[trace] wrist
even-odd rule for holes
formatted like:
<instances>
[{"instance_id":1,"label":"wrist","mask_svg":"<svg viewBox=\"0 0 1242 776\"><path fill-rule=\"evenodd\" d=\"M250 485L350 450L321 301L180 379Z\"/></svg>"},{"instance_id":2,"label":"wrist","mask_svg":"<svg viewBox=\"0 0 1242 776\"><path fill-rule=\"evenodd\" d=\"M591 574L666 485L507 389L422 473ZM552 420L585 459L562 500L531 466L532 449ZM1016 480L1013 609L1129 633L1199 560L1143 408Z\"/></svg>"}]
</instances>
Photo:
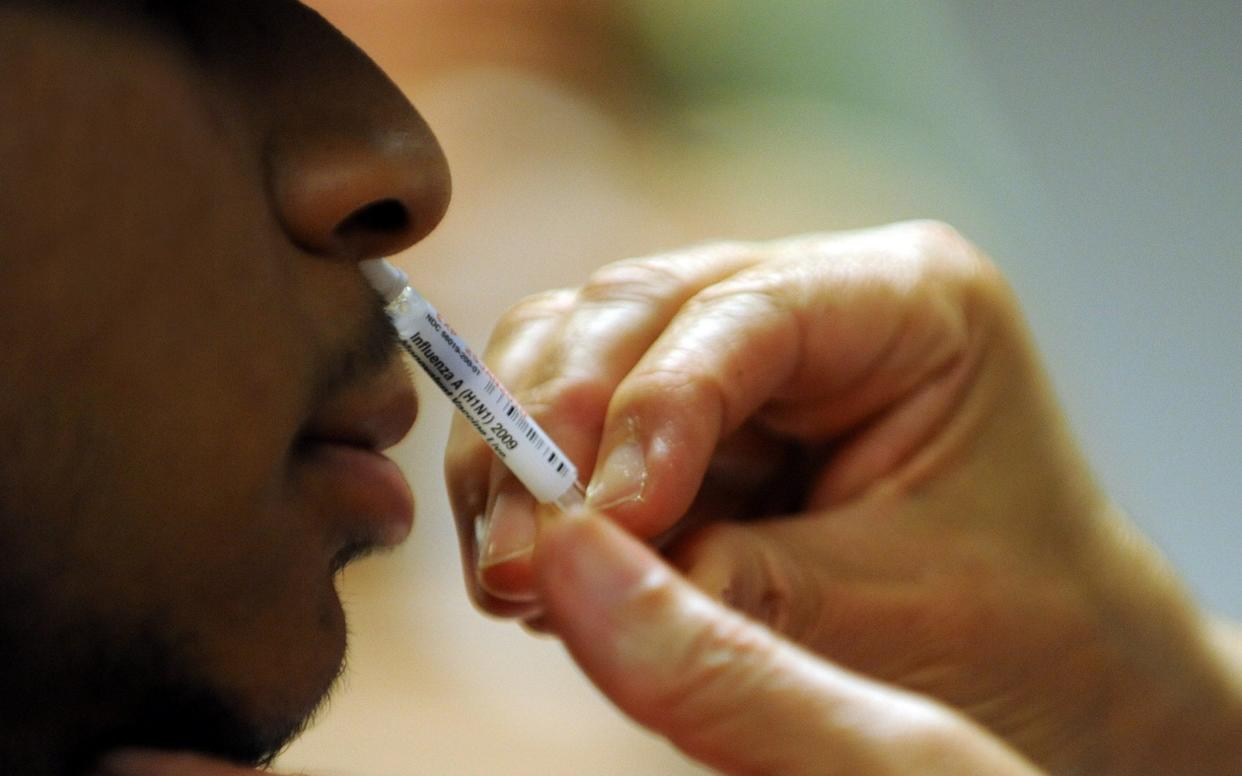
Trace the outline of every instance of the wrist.
<instances>
[{"instance_id":1,"label":"wrist","mask_svg":"<svg viewBox=\"0 0 1242 776\"><path fill-rule=\"evenodd\" d=\"M1115 756L1108 772L1149 776L1193 773L1202 776L1236 774L1242 759L1242 682L1238 670L1238 656L1227 657L1214 647L1209 634L1197 647L1201 649L1182 651L1186 664L1171 673L1179 685L1168 682L1150 685L1154 693L1148 698L1137 692L1128 701L1130 708L1114 716L1116 723L1111 730ZM1179 658L1170 655L1170 662Z\"/></svg>"},{"instance_id":2,"label":"wrist","mask_svg":"<svg viewBox=\"0 0 1242 776\"><path fill-rule=\"evenodd\" d=\"M1099 758L1086 772L1151 776L1193 773L1203 776L1236 773L1242 758L1242 634L1197 608L1161 555L1123 518L1114 512L1103 522L1109 532L1110 557L1096 567L1094 586L1100 602L1102 647L1114 656L1103 711Z\"/></svg>"}]
</instances>

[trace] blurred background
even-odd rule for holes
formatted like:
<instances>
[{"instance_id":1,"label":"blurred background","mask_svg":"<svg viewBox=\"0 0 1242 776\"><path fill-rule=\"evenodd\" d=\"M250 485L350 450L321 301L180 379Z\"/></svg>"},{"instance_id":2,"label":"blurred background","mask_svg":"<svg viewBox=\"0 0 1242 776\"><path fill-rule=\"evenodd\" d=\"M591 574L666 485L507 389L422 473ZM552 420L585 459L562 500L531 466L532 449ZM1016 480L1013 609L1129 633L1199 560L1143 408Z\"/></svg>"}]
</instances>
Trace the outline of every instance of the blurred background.
<instances>
[{"instance_id":1,"label":"blurred background","mask_svg":"<svg viewBox=\"0 0 1242 776\"><path fill-rule=\"evenodd\" d=\"M761 238L931 216L953 223L995 257L1017 288L1071 418L1105 485L1167 553L1203 603L1242 618L1242 164L1242 6L1235 0L1010 3L977 0L311 0L392 75L436 130L454 170L454 203L442 228L399 260L463 335L480 347L499 312L529 292L576 283L605 262L714 238ZM416 433L397 451L419 496L419 523L402 551L352 568L342 583L353 635L349 671L332 703L279 766L329 776L391 776L411 774L687 774L703 772L623 720L574 670L557 644L477 614L466 598L440 472L449 406L422 380L423 410Z\"/></svg>"}]
</instances>

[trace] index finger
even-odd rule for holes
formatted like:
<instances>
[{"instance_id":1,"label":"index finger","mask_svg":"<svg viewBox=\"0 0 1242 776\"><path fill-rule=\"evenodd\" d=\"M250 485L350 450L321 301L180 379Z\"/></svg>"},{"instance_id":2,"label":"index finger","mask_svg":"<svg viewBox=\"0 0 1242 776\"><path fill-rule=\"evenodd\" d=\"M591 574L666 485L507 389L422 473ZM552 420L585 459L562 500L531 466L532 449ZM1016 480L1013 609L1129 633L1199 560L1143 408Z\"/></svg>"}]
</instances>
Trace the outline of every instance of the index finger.
<instances>
[{"instance_id":1,"label":"index finger","mask_svg":"<svg viewBox=\"0 0 1242 776\"><path fill-rule=\"evenodd\" d=\"M987 264L962 240L936 224L912 223L859 232L804 238L767 245L769 261L727 278L691 298L615 391L608 412L599 461L588 491L588 505L607 512L639 535L655 536L671 527L693 502L718 443L748 420L800 443L835 443L833 457L816 477L815 492L844 499L904 464L941 425L969 382L986 318L976 297L987 284Z\"/></svg>"}]
</instances>

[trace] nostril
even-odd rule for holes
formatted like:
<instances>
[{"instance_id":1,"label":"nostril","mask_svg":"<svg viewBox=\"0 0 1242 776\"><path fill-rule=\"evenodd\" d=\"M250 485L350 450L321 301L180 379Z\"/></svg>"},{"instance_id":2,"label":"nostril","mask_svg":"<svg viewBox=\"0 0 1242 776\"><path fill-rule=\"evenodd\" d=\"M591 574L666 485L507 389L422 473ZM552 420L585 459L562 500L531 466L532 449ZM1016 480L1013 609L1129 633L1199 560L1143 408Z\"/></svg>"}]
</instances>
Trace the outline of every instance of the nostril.
<instances>
[{"instance_id":1,"label":"nostril","mask_svg":"<svg viewBox=\"0 0 1242 776\"><path fill-rule=\"evenodd\" d=\"M383 138L338 136L334 131L324 138L292 139L285 152L273 151L269 162L271 204L285 232L294 244L316 255L356 260L395 255L417 242L439 222L447 205L449 184L446 164L429 135L416 135L417 143L401 136L390 142Z\"/></svg>"},{"instance_id":2,"label":"nostril","mask_svg":"<svg viewBox=\"0 0 1242 776\"><path fill-rule=\"evenodd\" d=\"M334 231L340 237L348 240L352 238L394 235L403 233L410 228L411 220L409 211L399 200L389 198L370 203L356 210L338 224Z\"/></svg>"}]
</instances>

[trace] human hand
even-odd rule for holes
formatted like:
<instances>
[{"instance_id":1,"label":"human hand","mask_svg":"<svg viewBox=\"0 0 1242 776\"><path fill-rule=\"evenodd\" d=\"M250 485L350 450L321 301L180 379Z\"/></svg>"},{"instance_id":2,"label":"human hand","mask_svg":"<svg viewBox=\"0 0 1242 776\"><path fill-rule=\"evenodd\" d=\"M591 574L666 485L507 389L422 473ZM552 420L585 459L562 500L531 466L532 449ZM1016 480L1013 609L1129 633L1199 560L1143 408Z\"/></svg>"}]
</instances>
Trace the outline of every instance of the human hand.
<instances>
[{"instance_id":1,"label":"human hand","mask_svg":"<svg viewBox=\"0 0 1242 776\"><path fill-rule=\"evenodd\" d=\"M849 668L945 701L973 716L1041 764L1056 770L1184 772L1191 755L1232 750L1239 695L1205 638L1203 621L1158 557L1110 507L1072 441L1009 290L987 258L946 226L915 222L860 232L751 244L725 244L605 266L581 290L552 292L517 306L498 326L487 356L497 373L591 478L589 503L637 535L668 547L669 558L702 589ZM524 616L537 609L530 552L536 536L535 505L472 434L459 424L449 443L447 471L470 589L481 607L496 614Z\"/></svg>"},{"instance_id":2,"label":"human hand","mask_svg":"<svg viewBox=\"0 0 1242 776\"><path fill-rule=\"evenodd\" d=\"M561 638L580 667L605 694L638 723L667 738L689 756L724 773L841 776L988 774L992 776L1034 776L1036 769L988 733L961 716L922 697L865 679L817 658L705 596L670 569L651 550L603 518L577 518L549 523L536 549L536 585L546 606L545 624Z\"/></svg>"}]
</instances>

